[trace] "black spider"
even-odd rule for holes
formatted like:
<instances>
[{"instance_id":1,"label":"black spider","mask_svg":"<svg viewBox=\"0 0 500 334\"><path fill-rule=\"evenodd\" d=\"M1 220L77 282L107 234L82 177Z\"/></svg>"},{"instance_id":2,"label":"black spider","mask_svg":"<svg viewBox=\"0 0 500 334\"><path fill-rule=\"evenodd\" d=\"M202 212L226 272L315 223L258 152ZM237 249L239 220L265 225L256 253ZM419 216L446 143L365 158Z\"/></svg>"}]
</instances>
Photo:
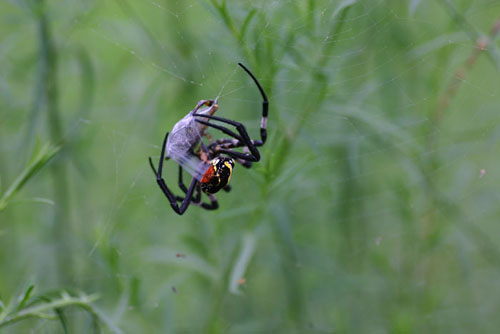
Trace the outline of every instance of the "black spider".
<instances>
[{"instance_id":1,"label":"black spider","mask_svg":"<svg viewBox=\"0 0 500 334\"><path fill-rule=\"evenodd\" d=\"M221 189L230 190L229 182L231 177L234 165L234 159L245 167L250 168L252 163L260 160L260 154L257 148L265 143L267 134L268 99L262 87L254 75L242 64L238 63L250 76L257 86L263 98L260 134L261 140L252 140L249 136L244 125L239 122L219 117L213 115L218 108L217 100L200 100L195 108L176 124L170 133L165 134L157 171L149 157L150 165L157 178L157 183L169 201L173 209L177 214L182 215L191 203L208 210L218 209L218 204L214 194ZM185 197L175 196L166 185L162 175L163 163L166 158L171 158L179 164L178 186L185 193ZM206 131L207 126L219 130L231 137L213 141ZM183 181L183 168L188 170L193 176L190 186L186 187ZM201 192L207 193L210 203L202 202ZM236 127L236 132L220 124L216 124L212 122L218 122ZM208 137L210 141L208 147L202 140L203 136ZM235 148L242 148L243 152L232 150Z\"/></svg>"}]
</instances>

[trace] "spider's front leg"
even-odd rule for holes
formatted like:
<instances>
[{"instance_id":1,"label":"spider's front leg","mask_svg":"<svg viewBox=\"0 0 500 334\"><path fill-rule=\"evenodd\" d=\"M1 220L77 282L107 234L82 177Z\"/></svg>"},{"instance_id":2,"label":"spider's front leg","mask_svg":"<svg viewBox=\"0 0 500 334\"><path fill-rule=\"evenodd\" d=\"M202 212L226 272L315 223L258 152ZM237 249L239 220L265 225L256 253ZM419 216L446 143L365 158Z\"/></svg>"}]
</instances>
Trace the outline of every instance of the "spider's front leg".
<instances>
[{"instance_id":1,"label":"spider's front leg","mask_svg":"<svg viewBox=\"0 0 500 334\"><path fill-rule=\"evenodd\" d=\"M211 119L235 126L235 127L239 134L237 134L223 126L198 119L196 121L204 125L217 129L238 140L243 146L247 147L250 152L248 153L244 153L224 148L219 148L216 153L224 153L236 159L241 159L247 161L256 162L260 160L260 154L256 146L247 133L246 129L242 123L211 115L202 115L194 114L194 116L200 116L204 118Z\"/></svg>"},{"instance_id":2,"label":"spider's front leg","mask_svg":"<svg viewBox=\"0 0 500 334\"><path fill-rule=\"evenodd\" d=\"M263 145L266 141L267 137L267 122L269 106L269 102L266 94L264 90L259 82L252 72L245 66L241 63L237 63L252 79L256 85L261 95L263 100L262 105L262 111L261 126L260 130L261 140L257 142L259 142L259 146Z\"/></svg>"},{"instance_id":3,"label":"spider's front leg","mask_svg":"<svg viewBox=\"0 0 500 334\"><path fill-rule=\"evenodd\" d=\"M213 153L214 152L219 152L221 148L225 149L229 149L243 147L244 153L248 153L249 151L247 147L241 142L237 139L223 138L215 141L211 143L208 147L209 151ZM250 161L240 159L236 159L236 161L246 168L251 168L253 163ZM262 141L257 141L251 140L255 147L258 147L263 145Z\"/></svg>"}]
</instances>

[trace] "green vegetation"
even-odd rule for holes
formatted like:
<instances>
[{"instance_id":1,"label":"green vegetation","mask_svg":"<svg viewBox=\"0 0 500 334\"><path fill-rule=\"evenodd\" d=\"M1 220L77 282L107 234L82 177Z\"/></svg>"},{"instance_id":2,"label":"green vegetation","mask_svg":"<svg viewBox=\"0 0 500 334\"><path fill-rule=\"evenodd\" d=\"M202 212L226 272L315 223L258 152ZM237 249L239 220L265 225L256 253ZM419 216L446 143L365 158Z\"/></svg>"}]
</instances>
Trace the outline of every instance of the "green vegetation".
<instances>
[{"instance_id":1,"label":"green vegetation","mask_svg":"<svg viewBox=\"0 0 500 334\"><path fill-rule=\"evenodd\" d=\"M500 175L497 170L500 153L500 48L500 2L489 0L390 1L386 0L229 1L221 0L153 1L83 1L13 0L0 3L0 327L3 333L494 333L500 328L500 224ZM239 61L250 67L270 97L269 140L261 150L262 160L248 170L236 165L231 183L232 192L218 194L219 210L211 212L192 206L183 217L175 215L156 183L146 158L158 158L164 134L200 100L220 96L218 115L244 122L252 136L258 138L261 107L260 95L250 77L236 66ZM169 186L178 194L176 164L168 160L164 172Z\"/></svg>"}]
</instances>

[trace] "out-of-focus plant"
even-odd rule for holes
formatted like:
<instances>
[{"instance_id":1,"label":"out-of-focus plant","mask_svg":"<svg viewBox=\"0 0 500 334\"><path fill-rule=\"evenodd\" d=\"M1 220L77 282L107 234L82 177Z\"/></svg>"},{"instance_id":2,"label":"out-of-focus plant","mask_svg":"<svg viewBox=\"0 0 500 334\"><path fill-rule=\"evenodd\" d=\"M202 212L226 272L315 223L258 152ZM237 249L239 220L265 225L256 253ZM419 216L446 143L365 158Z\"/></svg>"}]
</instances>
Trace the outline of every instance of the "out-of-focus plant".
<instances>
[{"instance_id":1,"label":"out-of-focus plant","mask_svg":"<svg viewBox=\"0 0 500 334\"><path fill-rule=\"evenodd\" d=\"M0 211L4 210L9 202L9 201L16 193L20 191L23 186L39 171L53 158L60 149L60 146L55 146L51 144L45 144L39 148L35 148L33 156L31 160L26 167L17 177L1 196L0 199Z\"/></svg>"},{"instance_id":2,"label":"out-of-focus plant","mask_svg":"<svg viewBox=\"0 0 500 334\"><path fill-rule=\"evenodd\" d=\"M63 329L64 333L68 333L67 322L64 313L64 309L71 307L79 308L89 313L93 320L93 332L99 332L100 327L100 323L104 323L113 333L122 333L122 331L117 327L94 306L92 302L97 299L97 295L88 295L81 293L77 295L72 295L65 291L61 291L45 294L32 296L34 285L30 285L22 295L17 299L5 304L0 299L0 328L28 319L33 318L55 320L59 320Z\"/></svg>"}]
</instances>

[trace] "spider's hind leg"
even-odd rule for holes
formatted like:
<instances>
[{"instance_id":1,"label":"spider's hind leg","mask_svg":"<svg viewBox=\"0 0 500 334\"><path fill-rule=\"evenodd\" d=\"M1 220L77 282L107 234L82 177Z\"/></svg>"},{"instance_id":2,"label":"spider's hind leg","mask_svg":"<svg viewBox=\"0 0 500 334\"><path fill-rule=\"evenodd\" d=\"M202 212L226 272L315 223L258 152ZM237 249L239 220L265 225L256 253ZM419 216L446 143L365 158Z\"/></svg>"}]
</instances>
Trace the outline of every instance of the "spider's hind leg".
<instances>
[{"instance_id":1,"label":"spider's hind leg","mask_svg":"<svg viewBox=\"0 0 500 334\"><path fill-rule=\"evenodd\" d=\"M217 200L214 195L209 194L210 203L202 203L202 194L200 184L198 181L195 189L196 193L191 199L191 204L199 206L207 210L214 210L218 208L218 204ZM188 190L183 182L183 169L179 164L179 175L178 186L186 195ZM184 201L185 197L176 196L176 200L180 202ZM224 189L228 192L229 190Z\"/></svg>"},{"instance_id":2,"label":"spider's hind leg","mask_svg":"<svg viewBox=\"0 0 500 334\"><path fill-rule=\"evenodd\" d=\"M156 169L153 164L151 158L149 158L150 165L153 171L156 175L156 180L158 185L164 194L167 198L172 208L177 214L182 215L187 209L191 201L192 196L196 185L200 183L193 177L189 187L186 193L186 197L179 206L177 202L177 198L170 190L167 186L164 179L162 175L163 171L163 164L165 157L165 150L168 137L169 133L167 132L163 141L161 155L159 161L158 168Z\"/></svg>"},{"instance_id":3,"label":"spider's hind leg","mask_svg":"<svg viewBox=\"0 0 500 334\"><path fill-rule=\"evenodd\" d=\"M181 190L186 194L187 194L188 189L185 185L183 181L183 169L181 165L179 165L178 180L178 185ZM192 201L193 203L197 203L201 201L201 194L199 190L199 184L196 188L196 194L193 198L192 196ZM176 196L177 201L181 201L185 198L178 196Z\"/></svg>"},{"instance_id":4,"label":"spider's hind leg","mask_svg":"<svg viewBox=\"0 0 500 334\"><path fill-rule=\"evenodd\" d=\"M219 208L218 202L216 198L213 194L209 194L208 196L210 201L209 203L203 202L202 203L201 196L201 191L200 184L198 183L195 197L191 199L191 204L201 207L207 210L215 210ZM177 196L176 195L176 200L181 202L185 200L185 197Z\"/></svg>"}]
</instances>

